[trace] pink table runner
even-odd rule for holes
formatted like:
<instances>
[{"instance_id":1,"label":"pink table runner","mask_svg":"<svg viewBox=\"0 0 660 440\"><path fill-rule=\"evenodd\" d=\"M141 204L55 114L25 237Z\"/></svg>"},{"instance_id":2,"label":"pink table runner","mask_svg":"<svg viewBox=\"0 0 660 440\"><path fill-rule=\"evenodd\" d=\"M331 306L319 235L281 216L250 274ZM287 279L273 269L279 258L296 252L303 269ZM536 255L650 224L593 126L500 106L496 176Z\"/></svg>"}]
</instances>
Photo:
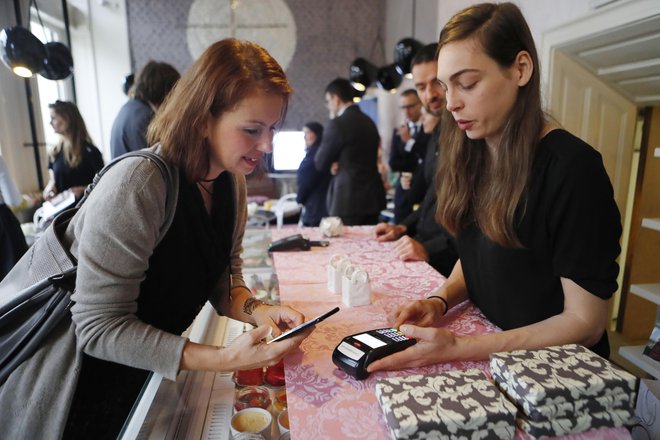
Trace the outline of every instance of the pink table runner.
<instances>
[{"instance_id":1,"label":"pink table runner","mask_svg":"<svg viewBox=\"0 0 660 440\"><path fill-rule=\"evenodd\" d=\"M476 368L488 373L488 361L454 362L419 368L371 374L366 380L358 381L336 368L331 359L332 351L344 336L376 328L388 326L387 314L406 301L423 297L444 283L444 278L424 262L401 262L393 252L393 243L379 243L375 241L373 227L345 227L342 236L329 239L322 237L318 228L288 228L272 231L273 241L298 232L311 239L327 239L332 244L326 248L314 247L308 252L273 253L273 264L279 279L281 302L302 311L309 319L337 306L342 307L339 312L318 325L315 330L303 343L299 351L285 358L285 371L291 433L292 439L390 439L391 435L375 396L375 382L378 377L405 376L412 374L431 374L449 370ZM327 288L327 265L333 254L346 255L356 264L367 270L371 281L372 305L351 308L341 304L341 296L330 293ZM451 310L444 319L446 327L457 334L481 334L501 331L488 321L478 309L467 301ZM600 430L578 435L563 437L567 439L631 439L626 428ZM515 438L522 439L529 438L519 430Z\"/></svg>"}]
</instances>

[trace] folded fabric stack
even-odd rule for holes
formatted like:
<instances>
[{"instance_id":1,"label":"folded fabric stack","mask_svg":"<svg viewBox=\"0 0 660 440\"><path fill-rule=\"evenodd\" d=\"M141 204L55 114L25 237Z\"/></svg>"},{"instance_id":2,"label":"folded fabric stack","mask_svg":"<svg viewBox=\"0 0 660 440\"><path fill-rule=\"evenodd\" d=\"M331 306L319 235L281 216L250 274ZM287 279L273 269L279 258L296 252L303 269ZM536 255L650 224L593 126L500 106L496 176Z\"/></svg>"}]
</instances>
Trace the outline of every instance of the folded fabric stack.
<instances>
[{"instance_id":1,"label":"folded fabric stack","mask_svg":"<svg viewBox=\"0 0 660 440\"><path fill-rule=\"evenodd\" d=\"M537 350L521 350L503 353L495 353L490 356L491 375L502 390L520 409L516 422L522 430L537 438L550 437L579 433L604 427L619 427L633 424L636 378L598 355L579 345L573 344Z\"/></svg>"},{"instance_id":2,"label":"folded fabric stack","mask_svg":"<svg viewBox=\"0 0 660 440\"><path fill-rule=\"evenodd\" d=\"M417 375L405 377L386 378L378 379L376 386L376 394L394 439L510 439L514 437L516 408L480 370L473 369L465 371L452 371L430 376Z\"/></svg>"}]
</instances>

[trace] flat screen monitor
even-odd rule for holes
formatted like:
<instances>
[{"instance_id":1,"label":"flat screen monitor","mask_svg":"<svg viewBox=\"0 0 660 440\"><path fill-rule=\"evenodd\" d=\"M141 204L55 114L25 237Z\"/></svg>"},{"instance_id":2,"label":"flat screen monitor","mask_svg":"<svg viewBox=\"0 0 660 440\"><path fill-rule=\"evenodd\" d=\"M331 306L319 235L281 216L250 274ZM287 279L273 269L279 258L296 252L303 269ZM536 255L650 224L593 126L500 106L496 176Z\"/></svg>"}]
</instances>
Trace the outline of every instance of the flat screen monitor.
<instances>
[{"instance_id":1,"label":"flat screen monitor","mask_svg":"<svg viewBox=\"0 0 660 440\"><path fill-rule=\"evenodd\" d=\"M304 131L279 131L274 134L273 142L272 163L273 172L292 172L297 170L306 153L305 150Z\"/></svg>"}]
</instances>

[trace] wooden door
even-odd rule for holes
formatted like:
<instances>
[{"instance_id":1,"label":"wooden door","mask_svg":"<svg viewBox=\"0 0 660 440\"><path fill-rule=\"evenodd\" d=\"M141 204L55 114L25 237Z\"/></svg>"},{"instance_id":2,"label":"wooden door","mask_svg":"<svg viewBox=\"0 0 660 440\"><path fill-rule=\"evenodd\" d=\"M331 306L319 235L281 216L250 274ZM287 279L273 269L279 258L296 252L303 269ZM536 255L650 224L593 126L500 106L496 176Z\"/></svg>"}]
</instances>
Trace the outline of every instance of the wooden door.
<instances>
[{"instance_id":1,"label":"wooden door","mask_svg":"<svg viewBox=\"0 0 660 440\"><path fill-rule=\"evenodd\" d=\"M633 156L637 113L637 107L630 101L615 91L586 69L557 49L553 49L552 70L550 74L548 100L548 111L565 129L589 143L601 153L604 164L613 186L615 199L621 213L622 221L626 218L628 206L627 201L629 192L631 168ZM612 303L612 320L617 321L623 274L619 277L620 290L615 293ZM626 252L624 248L619 262L623 272Z\"/></svg>"}]
</instances>

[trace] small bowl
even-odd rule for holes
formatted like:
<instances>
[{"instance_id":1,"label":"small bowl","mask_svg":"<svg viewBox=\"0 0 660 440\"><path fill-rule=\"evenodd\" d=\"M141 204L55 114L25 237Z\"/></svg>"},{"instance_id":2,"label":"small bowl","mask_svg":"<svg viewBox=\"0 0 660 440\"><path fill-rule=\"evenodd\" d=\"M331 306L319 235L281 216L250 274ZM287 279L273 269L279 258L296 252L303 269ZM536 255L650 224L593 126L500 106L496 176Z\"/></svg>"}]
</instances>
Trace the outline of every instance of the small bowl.
<instances>
[{"instance_id":1,"label":"small bowl","mask_svg":"<svg viewBox=\"0 0 660 440\"><path fill-rule=\"evenodd\" d=\"M235 398L234 407L237 412L247 408L260 408L266 410L270 407L271 402L269 390L265 387L261 386L250 386L237 390Z\"/></svg>"},{"instance_id":2,"label":"small bowl","mask_svg":"<svg viewBox=\"0 0 660 440\"><path fill-rule=\"evenodd\" d=\"M259 408L247 408L235 413L232 417L230 427L233 438L237 438L245 433L255 433L260 435L266 439L270 439L272 420L272 416L269 411Z\"/></svg>"},{"instance_id":3,"label":"small bowl","mask_svg":"<svg viewBox=\"0 0 660 440\"><path fill-rule=\"evenodd\" d=\"M277 418L278 425L280 434L283 434L290 431L289 425L288 409L287 411L286 409L280 413Z\"/></svg>"}]
</instances>

